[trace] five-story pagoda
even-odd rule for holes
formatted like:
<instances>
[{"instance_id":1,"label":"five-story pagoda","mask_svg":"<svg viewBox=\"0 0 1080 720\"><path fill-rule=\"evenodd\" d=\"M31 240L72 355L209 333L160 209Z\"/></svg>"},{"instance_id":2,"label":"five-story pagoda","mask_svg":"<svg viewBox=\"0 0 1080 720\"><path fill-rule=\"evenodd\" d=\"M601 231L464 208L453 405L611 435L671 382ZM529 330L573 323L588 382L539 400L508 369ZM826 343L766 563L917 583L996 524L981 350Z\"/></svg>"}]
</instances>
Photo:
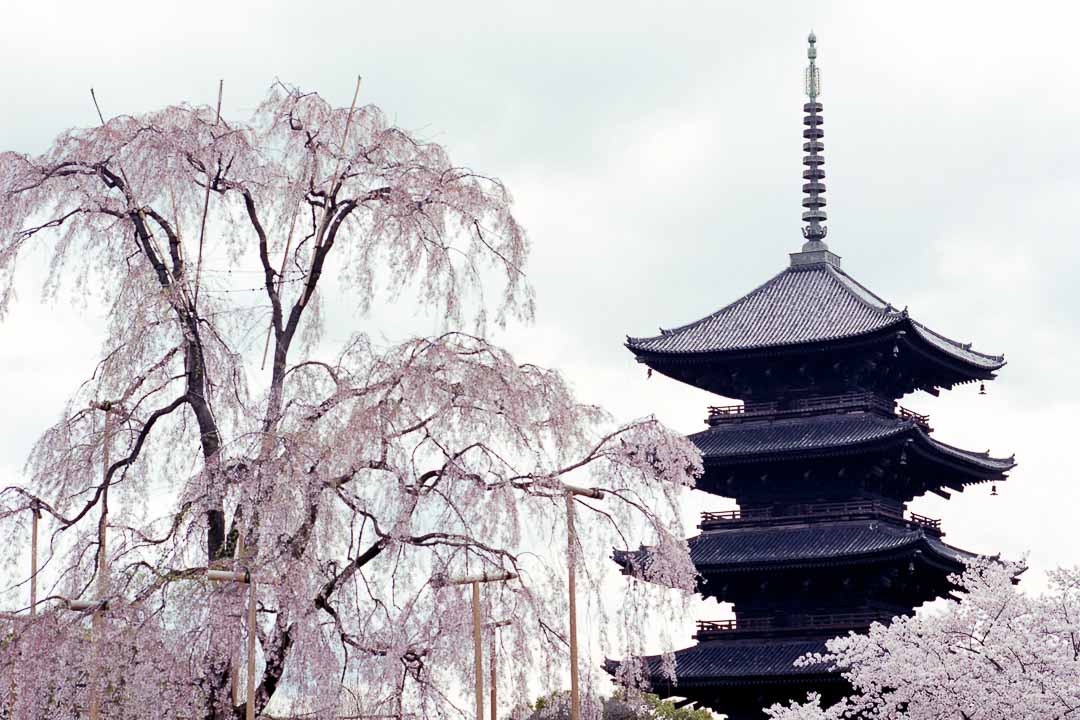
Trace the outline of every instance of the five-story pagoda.
<instances>
[{"instance_id":1,"label":"five-story pagoda","mask_svg":"<svg viewBox=\"0 0 1080 720\"><path fill-rule=\"evenodd\" d=\"M992 379L1004 361L938 334L851 278L826 244L822 110L814 34L809 39L804 128L803 245L783 271L743 297L701 320L649 337L628 339L627 346L651 370L742 403L709 408L706 430L690 437L703 453L705 472L698 489L736 499L739 510L703 514L700 534L688 541L703 595L734 604L736 620L698 623L697 644L676 653L676 685L664 678L659 657L643 658L655 691L712 708L734 720L762 717L761 708L818 691L829 701L847 690L842 677L822 666L795 666L797 657L823 651L826 639L910 612L914 607L950 592L948 574L960 571L969 553L943 543L940 522L905 511L907 502L928 491L946 497L970 484L1003 480L1015 461L956 448L933 439L929 418L898 406L897 399L919 389L937 396L940 389ZM615 560L630 572L649 559L645 549L634 553L616 552Z\"/></svg>"}]
</instances>

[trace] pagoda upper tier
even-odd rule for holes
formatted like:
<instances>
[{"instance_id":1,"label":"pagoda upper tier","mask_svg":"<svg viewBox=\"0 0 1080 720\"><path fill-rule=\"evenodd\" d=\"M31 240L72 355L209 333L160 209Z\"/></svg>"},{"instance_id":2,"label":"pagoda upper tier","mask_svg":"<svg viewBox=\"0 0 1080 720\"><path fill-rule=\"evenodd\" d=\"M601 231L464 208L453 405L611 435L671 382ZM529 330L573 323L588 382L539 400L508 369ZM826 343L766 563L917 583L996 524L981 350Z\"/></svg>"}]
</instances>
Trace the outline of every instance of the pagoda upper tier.
<instances>
[{"instance_id":1,"label":"pagoda upper tier","mask_svg":"<svg viewBox=\"0 0 1080 720\"><path fill-rule=\"evenodd\" d=\"M704 475L698 482L699 490L735 498L742 506L784 502L797 496L832 499L869 495L905 503L928 491L947 497L950 491L962 492L965 486L977 483L1003 481L1016 463L1014 457L997 457L952 446L932 438L928 416L916 414L872 393L854 393L792 401L780 410L774 402L713 408L709 420L710 429L688 436L703 454Z\"/></svg>"},{"instance_id":2,"label":"pagoda upper tier","mask_svg":"<svg viewBox=\"0 0 1080 720\"><path fill-rule=\"evenodd\" d=\"M865 390L896 398L920 389L937 395L938 389L989 378L1006 363L1003 356L984 354L934 331L863 286L840 268L840 260L822 241L807 242L802 252L791 254L791 266L746 295L703 319L648 338L628 337L626 344L640 362L670 377L726 397L759 401Z\"/></svg>"}]
</instances>

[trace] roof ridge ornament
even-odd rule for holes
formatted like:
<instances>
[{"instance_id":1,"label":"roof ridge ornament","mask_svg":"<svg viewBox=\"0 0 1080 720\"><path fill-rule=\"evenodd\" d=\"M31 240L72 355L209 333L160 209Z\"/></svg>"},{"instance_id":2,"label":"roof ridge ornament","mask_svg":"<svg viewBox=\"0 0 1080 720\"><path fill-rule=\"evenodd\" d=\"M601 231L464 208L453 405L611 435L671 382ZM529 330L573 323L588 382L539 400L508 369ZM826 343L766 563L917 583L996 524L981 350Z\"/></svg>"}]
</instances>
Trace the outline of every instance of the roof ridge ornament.
<instances>
[{"instance_id":1,"label":"roof ridge ornament","mask_svg":"<svg viewBox=\"0 0 1080 720\"><path fill-rule=\"evenodd\" d=\"M821 71L816 64L817 54L815 34L811 31L808 40L807 55L809 63L805 70L805 91L809 101L804 104L804 125L803 164L806 168L802 173L804 180L802 187L804 193L802 219L805 224L801 231L806 241L799 252L791 254L791 266L797 266L825 264L840 268L840 258L831 252L824 241L828 228L822 224L827 218L824 208L826 201L823 195L826 189L824 182L823 131L822 105L818 100L821 90Z\"/></svg>"}]
</instances>

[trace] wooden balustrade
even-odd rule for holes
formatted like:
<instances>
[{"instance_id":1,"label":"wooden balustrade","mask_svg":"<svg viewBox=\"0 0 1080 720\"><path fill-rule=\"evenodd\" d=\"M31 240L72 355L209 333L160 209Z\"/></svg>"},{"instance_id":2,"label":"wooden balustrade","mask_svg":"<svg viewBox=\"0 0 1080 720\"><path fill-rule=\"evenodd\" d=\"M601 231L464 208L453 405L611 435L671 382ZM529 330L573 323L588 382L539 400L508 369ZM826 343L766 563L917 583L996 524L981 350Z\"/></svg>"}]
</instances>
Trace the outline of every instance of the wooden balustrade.
<instances>
[{"instance_id":1,"label":"wooden balustrade","mask_svg":"<svg viewBox=\"0 0 1080 720\"><path fill-rule=\"evenodd\" d=\"M941 519L935 519L920 515L913 512L909 512L909 521L918 525L940 532L941 528Z\"/></svg>"},{"instance_id":2,"label":"wooden balustrade","mask_svg":"<svg viewBox=\"0 0 1080 720\"><path fill-rule=\"evenodd\" d=\"M941 535L941 521L914 513L909 513L905 519L902 504L879 500L859 500L843 502L788 505L780 508L764 507L702 512L700 527L704 530L758 524L782 524L794 522L850 519L879 517L908 522Z\"/></svg>"},{"instance_id":3,"label":"wooden balustrade","mask_svg":"<svg viewBox=\"0 0 1080 720\"><path fill-rule=\"evenodd\" d=\"M892 615L882 611L862 612L822 614L806 614L775 618L771 617L755 617L714 621L697 621L698 636L744 632L813 630L828 629L843 630L868 628L873 622L888 622Z\"/></svg>"},{"instance_id":4,"label":"wooden balustrade","mask_svg":"<svg viewBox=\"0 0 1080 720\"><path fill-rule=\"evenodd\" d=\"M872 392L858 392L842 394L819 396L798 399L783 403L775 401L757 402L719 406L709 406L707 423L713 426L725 423L767 417L788 417L827 411L875 410L911 420L929 429L929 415L917 413L901 406L887 398Z\"/></svg>"}]
</instances>

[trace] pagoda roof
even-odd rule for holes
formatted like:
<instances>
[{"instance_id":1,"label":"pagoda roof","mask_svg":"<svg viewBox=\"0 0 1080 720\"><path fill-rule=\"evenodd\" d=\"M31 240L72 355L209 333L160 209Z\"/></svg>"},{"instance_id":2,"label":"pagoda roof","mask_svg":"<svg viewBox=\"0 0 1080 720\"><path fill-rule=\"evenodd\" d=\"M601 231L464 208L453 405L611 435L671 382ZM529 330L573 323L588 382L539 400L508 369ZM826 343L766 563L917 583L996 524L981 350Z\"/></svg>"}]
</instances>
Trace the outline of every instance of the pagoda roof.
<instances>
[{"instance_id":1,"label":"pagoda roof","mask_svg":"<svg viewBox=\"0 0 1080 720\"><path fill-rule=\"evenodd\" d=\"M882 555L907 555L919 549L932 563L957 568L979 556L951 546L918 527L900 526L878 521L861 521L852 523L798 527L757 528L706 532L689 540L691 558L700 572L738 571L776 564L793 565L843 564L861 561Z\"/></svg>"},{"instance_id":2,"label":"pagoda roof","mask_svg":"<svg viewBox=\"0 0 1080 720\"><path fill-rule=\"evenodd\" d=\"M898 309L855 280L833 262L792 265L739 299L700 320L647 337L627 337L626 346L643 360L651 356L679 356L772 350L858 338L889 329L910 330L933 348L983 374L997 370L1005 364L1003 356L985 354L972 350L970 345L952 340L911 319L905 309Z\"/></svg>"},{"instance_id":3,"label":"pagoda roof","mask_svg":"<svg viewBox=\"0 0 1080 720\"><path fill-rule=\"evenodd\" d=\"M790 679L794 676L818 676L831 672L828 663L818 663L796 666L795 661L810 653L826 653L826 638L816 640L803 640L740 642L718 640L704 641L674 653L678 683L677 687L700 685L721 685L742 684L749 681L760 681L765 678ZM662 672L663 655L652 655L638 658L645 663L644 674L656 688L671 685ZM605 661L605 669L612 674L621 663L610 659Z\"/></svg>"},{"instance_id":4,"label":"pagoda roof","mask_svg":"<svg viewBox=\"0 0 1080 720\"><path fill-rule=\"evenodd\" d=\"M863 521L813 525L748 528L704 532L688 541L691 560L702 575L812 566L857 564L895 557L918 556L921 561L950 572L960 571L965 564L979 556L946 544L934 535L917 526L894 524L877 520ZM636 551L614 550L613 559L621 566L647 567L649 562L649 548L643 547Z\"/></svg>"},{"instance_id":5,"label":"pagoda roof","mask_svg":"<svg viewBox=\"0 0 1080 720\"><path fill-rule=\"evenodd\" d=\"M719 424L688 437L702 452L706 464L752 462L763 456L770 460L805 457L809 455L832 455L858 452L876 445L912 441L912 450L927 456L958 464L971 474L985 479L1000 476L1016 465L1014 458L996 458L986 453L964 450L933 439L923 425L915 419L869 411L859 411Z\"/></svg>"}]
</instances>

